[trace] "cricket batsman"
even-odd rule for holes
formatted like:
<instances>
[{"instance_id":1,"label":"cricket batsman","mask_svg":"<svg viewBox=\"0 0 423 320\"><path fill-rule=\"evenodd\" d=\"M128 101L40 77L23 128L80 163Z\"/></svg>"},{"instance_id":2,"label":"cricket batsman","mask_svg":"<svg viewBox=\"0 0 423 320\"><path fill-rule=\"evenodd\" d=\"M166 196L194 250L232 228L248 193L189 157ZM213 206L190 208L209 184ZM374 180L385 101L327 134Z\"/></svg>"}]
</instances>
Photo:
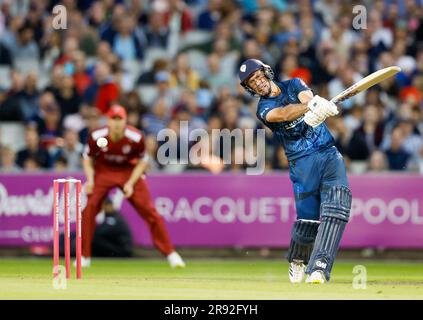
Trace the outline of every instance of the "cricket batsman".
<instances>
[{"instance_id":1,"label":"cricket batsman","mask_svg":"<svg viewBox=\"0 0 423 320\"><path fill-rule=\"evenodd\" d=\"M289 161L290 175L294 190L297 216L292 228L292 236L287 256L289 264L289 278L292 283L302 282L306 273L308 276L305 282L321 284L328 281L345 227L349 219L352 197L348 183L345 165L342 156L334 145L334 140L324 122L326 118L339 113L335 104L313 93L301 79L297 78L280 82L273 81L273 70L261 61L254 59L248 59L240 65L239 76L241 85L252 95L260 97L256 114L262 123L268 127L283 146Z\"/></svg>"},{"instance_id":2,"label":"cricket batsman","mask_svg":"<svg viewBox=\"0 0 423 320\"><path fill-rule=\"evenodd\" d=\"M81 263L83 267L90 266L91 246L96 226L95 217L101 210L102 203L111 189L118 187L122 190L125 196L134 207L140 216L148 225L154 244L161 253L166 256L172 268L185 267L185 263L172 245L163 220L154 207L144 175L147 165L143 135L140 131L126 124L127 116L125 109L119 105L112 105L108 112L108 126L91 131L83 157L83 167L86 177L85 190L88 196L87 204L82 213L82 256ZM96 142L101 140L107 142L102 145Z\"/></svg>"}]
</instances>

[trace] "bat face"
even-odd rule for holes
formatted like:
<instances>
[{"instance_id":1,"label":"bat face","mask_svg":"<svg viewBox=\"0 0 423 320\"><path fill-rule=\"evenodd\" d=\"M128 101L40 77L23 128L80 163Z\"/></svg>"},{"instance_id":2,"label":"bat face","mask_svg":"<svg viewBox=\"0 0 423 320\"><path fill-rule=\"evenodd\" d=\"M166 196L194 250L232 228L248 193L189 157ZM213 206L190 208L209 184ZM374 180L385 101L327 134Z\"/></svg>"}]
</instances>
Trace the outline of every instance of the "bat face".
<instances>
[{"instance_id":1,"label":"bat face","mask_svg":"<svg viewBox=\"0 0 423 320\"><path fill-rule=\"evenodd\" d=\"M337 103L344 101L369 88L392 76L401 71L399 67L395 66L391 66L377 71L367 76L345 90L330 100L336 104Z\"/></svg>"},{"instance_id":2,"label":"bat face","mask_svg":"<svg viewBox=\"0 0 423 320\"><path fill-rule=\"evenodd\" d=\"M347 89L352 89L348 91L350 92L343 92L341 97L337 99L335 99L332 101L336 104L346 100L356 95L362 91L359 91L355 85L352 86Z\"/></svg>"}]
</instances>

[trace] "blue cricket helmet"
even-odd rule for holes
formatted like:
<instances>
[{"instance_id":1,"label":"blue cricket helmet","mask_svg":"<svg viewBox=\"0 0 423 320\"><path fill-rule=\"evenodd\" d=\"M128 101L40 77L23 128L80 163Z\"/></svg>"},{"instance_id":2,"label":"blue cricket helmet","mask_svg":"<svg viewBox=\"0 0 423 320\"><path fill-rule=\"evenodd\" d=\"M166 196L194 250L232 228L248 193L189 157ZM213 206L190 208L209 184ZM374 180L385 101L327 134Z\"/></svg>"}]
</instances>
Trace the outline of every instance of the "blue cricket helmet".
<instances>
[{"instance_id":1,"label":"blue cricket helmet","mask_svg":"<svg viewBox=\"0 0 423 320\"><path fill-rule=\"evenodd\" d=\"M251 95L255 96L258 94L253 90L246 84L247 80L251 77L252 74L258 70L262 70L267 78L272 81L274 77L274 75L273 71L270 66L265 64L261 61L256 59L248 59L242 63L239 69L238 74L240 81L241 86L243 86L245 90L251 94Z\"/></svg>"}]
</instances>

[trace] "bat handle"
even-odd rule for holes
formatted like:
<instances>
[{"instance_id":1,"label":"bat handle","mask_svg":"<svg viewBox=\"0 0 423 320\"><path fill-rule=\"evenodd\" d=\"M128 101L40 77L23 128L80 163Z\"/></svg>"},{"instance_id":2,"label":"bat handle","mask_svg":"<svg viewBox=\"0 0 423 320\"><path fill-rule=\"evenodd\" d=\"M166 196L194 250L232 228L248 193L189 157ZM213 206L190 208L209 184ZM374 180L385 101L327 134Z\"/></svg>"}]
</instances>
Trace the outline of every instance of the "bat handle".
<instances>
[{"instance_id":1,"label":"bat handle","mask_svg":"<svg viewBox=\"0 0 423 320\"><path fill-rule=\"evenodd\" d=\"M336 106L337 105L344 100L340 99L336 99L334 98L329 101L333 102Z\"/></svg>"}]
</instances>

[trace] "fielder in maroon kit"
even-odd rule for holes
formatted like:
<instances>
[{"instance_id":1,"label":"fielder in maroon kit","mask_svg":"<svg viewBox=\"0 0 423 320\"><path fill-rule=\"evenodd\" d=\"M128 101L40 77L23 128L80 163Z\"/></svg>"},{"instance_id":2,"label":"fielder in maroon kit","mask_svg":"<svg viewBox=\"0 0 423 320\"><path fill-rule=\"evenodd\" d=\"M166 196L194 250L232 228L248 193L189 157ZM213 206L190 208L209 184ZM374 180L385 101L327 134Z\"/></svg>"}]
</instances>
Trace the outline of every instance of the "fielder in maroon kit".
<instances>
[{"instance_id":1,"label":"fielder in maroon kit","mask_svg":"<svg viewBox=\"0 0 423 320\"><path fill-rule=\"evenodd\" d=\"M83 166L87 181L85 187L88 197L87 204L82 213L82 266L90 266L91 246L96 225L95 220L96 215L100 212L103 201L111 189L118 187L122 190L125 196L148 225L155 246L167 257L171 267L186 267L180 255L174 249L162 218L156 210L153 203L143 174L147 166L144 144L144 137L139 130L126 124L126 110L121 105L113 105L108 112L108 126L91 131L84 155ZM99 138L107 138L107 146L102 148L96 144Z\"/></svg>"}]
</instances>

